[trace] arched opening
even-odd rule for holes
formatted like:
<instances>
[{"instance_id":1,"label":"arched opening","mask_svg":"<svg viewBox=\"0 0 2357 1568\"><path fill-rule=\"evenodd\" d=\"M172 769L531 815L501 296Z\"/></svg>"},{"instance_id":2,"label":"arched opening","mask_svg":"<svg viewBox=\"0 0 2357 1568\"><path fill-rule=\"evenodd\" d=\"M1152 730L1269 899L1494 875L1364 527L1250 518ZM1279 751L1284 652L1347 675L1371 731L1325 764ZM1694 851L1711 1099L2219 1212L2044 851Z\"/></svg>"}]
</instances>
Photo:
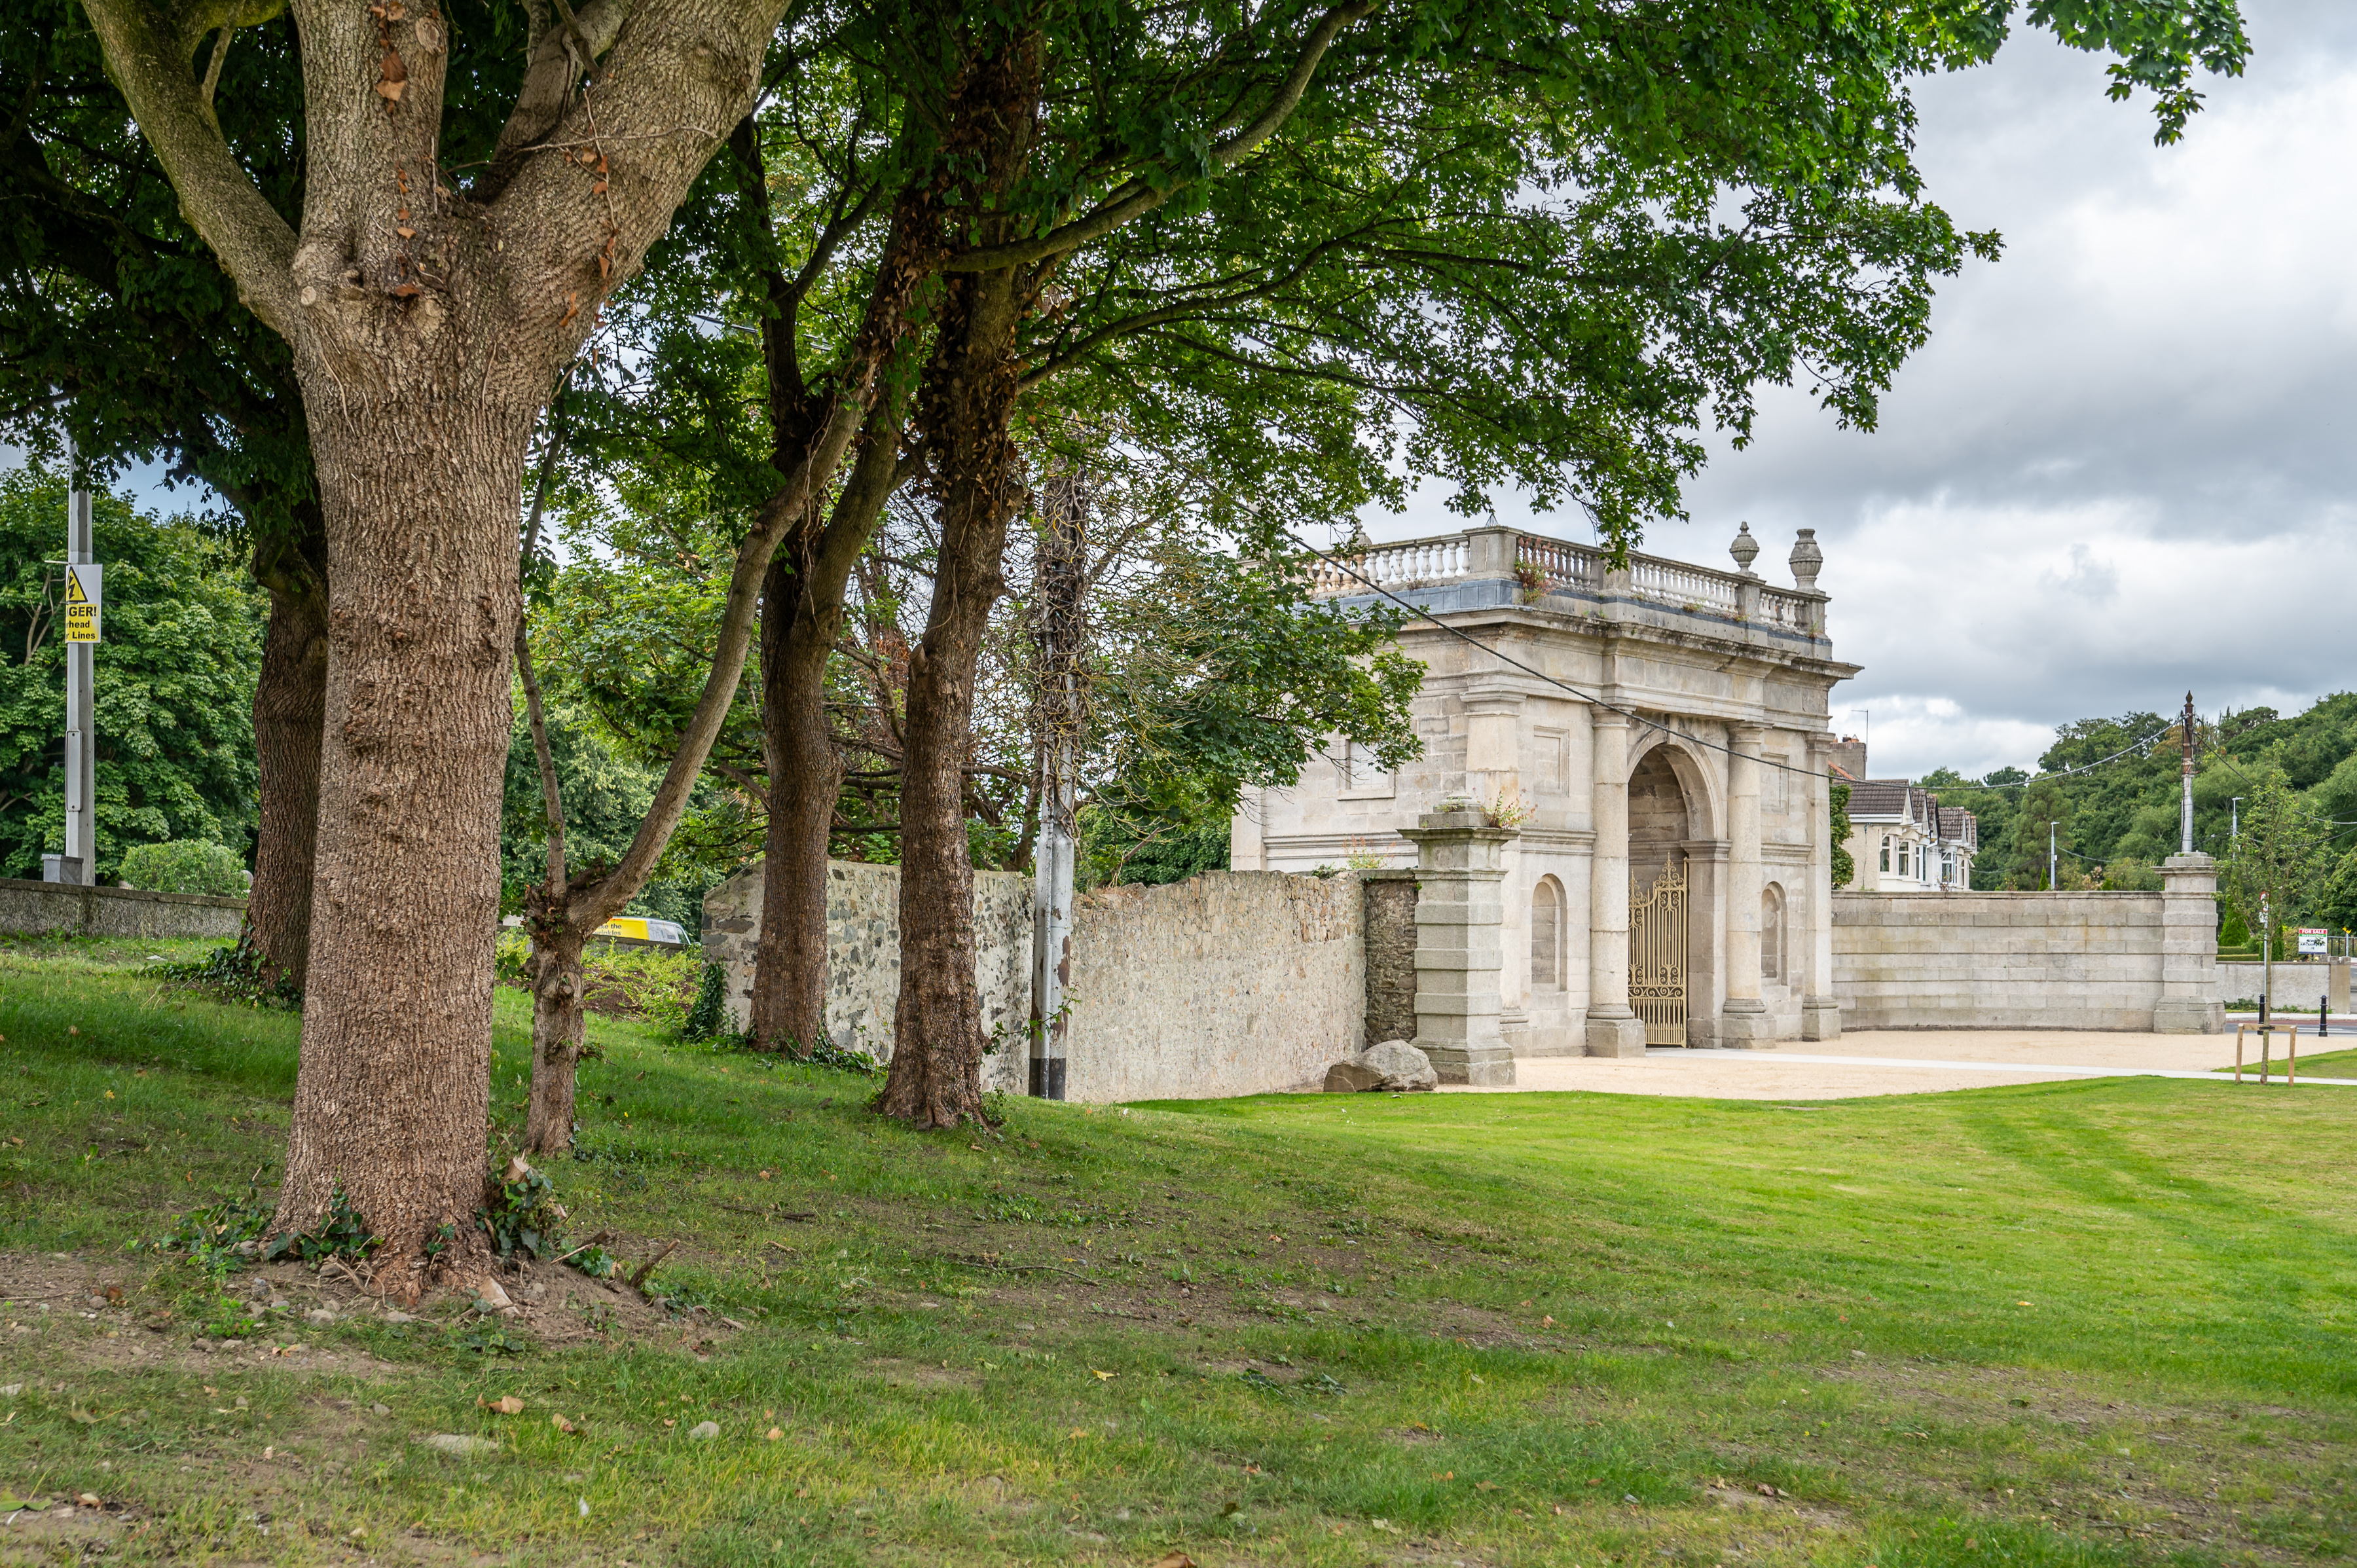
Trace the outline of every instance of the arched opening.
<instances>
[{"instance_id":1,"label":"arched opening","mask_svg":"<svg viewBox=\"0 0 2357 1568\"><path fill-rule=\"evenodd\" d=\"M1686 797L1666 746L1656 746L1646 754L1631 777L1628 794L1629 857L1631 877L1639 886L1649 886L1674 864L1683 860L1683 845L1692 835Z\"/></svg>"},{"instance_id":2,"label":"arched opening","mask_svg":"<svg viewBox=\"0 0 2357 1568\"><path fill-rule=\"evenodd\" d=\"M1763 886L1760 923L1761 978L1765 982L1782 982L1785 978L1785 897L1780 884L1770 883Z\"/></svg>"},{"instance_id":3,"label":"arched opening","mask_svg":"<svg viewBox=\"0 0 2357 1568\"><path fill-rule=\"evenodd\" d=\"M1552 876L1542 876L1533 891L1531 910L1530 983L1534 992L1563 990L1564 964L1562 955L1564 896L1559 883Z\"/></svg>"},{"instance_id":4,"label":"arched opening","mask_svg":"<svg viewBox=\"0 0 2357 1568\"><path fill-rule=\"evenodd\" d=\"M1693 833L1687 795L1666 746L1647 751L1631 776L1628 794L1630 890L1629 983L1631 1006L1644 1024L1647 1046L1683 1046L1688 1043L1689 985L1693 971L1686 844Z\"/></svg>"}]
</instances>

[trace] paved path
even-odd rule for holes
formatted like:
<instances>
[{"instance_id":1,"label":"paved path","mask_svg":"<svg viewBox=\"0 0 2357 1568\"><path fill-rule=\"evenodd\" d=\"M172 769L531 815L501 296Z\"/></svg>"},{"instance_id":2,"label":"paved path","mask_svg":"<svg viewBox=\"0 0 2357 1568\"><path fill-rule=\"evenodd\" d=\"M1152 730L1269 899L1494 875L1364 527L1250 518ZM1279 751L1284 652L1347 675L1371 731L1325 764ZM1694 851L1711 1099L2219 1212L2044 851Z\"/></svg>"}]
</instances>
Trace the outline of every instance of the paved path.
<instances>
[{"instance_id":1,"label":"paved path","mask_svg":"<svg viewBox=\"0 0 2357 1568\"><path fill-rule=\"evenodd\" d=\"M1844 1098L2113 1076L2158 1076L2210 1081L2235 1088L2232 1076L2214 1077L2210 1069L2233 1061L2233 1037L2068 1031L1857 1031L1828 1042L1789 1042L1776 1050L1656 1049L1641 1059L1555 1058L1519 1059L1514 1090L1574 1090L1601 1092L1763 1100ZM2299 1087L2357 1088L2357 1079L2303 1079ZM2357 1047L2357 1031L2344 1043L2337 1033L2316 1046L2317 1052ZM1449 1085L1448 1092L1512 1092Z\"/></svg>"}]
</instances>

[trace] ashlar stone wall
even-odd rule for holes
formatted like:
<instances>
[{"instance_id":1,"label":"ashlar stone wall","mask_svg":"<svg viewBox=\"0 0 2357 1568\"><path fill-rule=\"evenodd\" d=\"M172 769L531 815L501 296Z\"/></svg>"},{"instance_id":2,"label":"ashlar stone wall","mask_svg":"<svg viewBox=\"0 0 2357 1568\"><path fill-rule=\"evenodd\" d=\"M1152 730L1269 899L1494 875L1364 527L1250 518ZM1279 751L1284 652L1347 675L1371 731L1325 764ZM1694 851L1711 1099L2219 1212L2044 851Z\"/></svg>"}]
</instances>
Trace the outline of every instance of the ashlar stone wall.
<instances>
[{"instance_id":1,"label":"ashlar stone wall","mask_svg":"<svg viewBox=\"0 0 2357 1568\"><path fill-rule=\"evenodd\" d=\"M2172 892L1836 894L1833 900L1834 988L1845 1030L1924 1028L2215 1032L2223 1026L2217 1004L2211 875L2205 861L2172 874Z\"/></svg>"}]
</instances>

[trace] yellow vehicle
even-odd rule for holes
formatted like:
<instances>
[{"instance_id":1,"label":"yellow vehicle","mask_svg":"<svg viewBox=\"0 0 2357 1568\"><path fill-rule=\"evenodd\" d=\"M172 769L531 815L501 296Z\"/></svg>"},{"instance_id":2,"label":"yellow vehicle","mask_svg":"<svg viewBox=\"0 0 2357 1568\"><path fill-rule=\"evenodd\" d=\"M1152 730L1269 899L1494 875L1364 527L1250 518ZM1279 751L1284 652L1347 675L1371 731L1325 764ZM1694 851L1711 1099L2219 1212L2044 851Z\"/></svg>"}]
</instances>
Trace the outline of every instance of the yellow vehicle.
<instances>
[{"instance_id":1,"label":"yellow vehicle","mask_svg":"<svg viewBox=\"0 0 2357 1568\"><path fill-rule=\"evenodd\" d=\"M608 921L591 934L595 937L618 938L683 946L688 944L688 936L678 922L637 917L620 917Z\"/></svg>"}]
</instances>

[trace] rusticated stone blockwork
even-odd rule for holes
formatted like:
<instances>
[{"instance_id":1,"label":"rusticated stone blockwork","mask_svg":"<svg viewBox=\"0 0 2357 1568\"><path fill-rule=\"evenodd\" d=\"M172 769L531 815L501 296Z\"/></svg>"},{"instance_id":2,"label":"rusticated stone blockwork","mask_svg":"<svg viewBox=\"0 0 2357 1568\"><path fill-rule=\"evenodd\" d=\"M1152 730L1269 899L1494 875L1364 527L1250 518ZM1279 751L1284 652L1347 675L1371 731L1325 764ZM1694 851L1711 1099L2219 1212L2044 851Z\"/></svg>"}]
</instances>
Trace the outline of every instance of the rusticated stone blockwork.
<instances>
[{"instance_id":1,"label":"rusticated stone blockwork","mask_svg":"<svg viewBox=\"0 0 2357 1568\"><path fill-rule=\"evenodd\" d=\"M2040 1028L2212 1033L2222 1025L2214 1008L2214 946L2206 865L2167 893L1836 894L1833 901L1834 986L1846 1028Z\"/></svg>"},{"instance_id":2,"label":"rusticated stone blockwork","mask_svg":"<svg viewBox=\"0 0 2357 1568\"><path fill-rule=\"evenodd\" d=\"M1416 970L1415 966L1417 885L1412 871L1395 870L1362 873L1365 940L1366 1007L1363 1041L1369 1047L1389 1040L1414 1039L1415 1033Z\"/></svg>"},{"instance_id":3,"label":"rusticated stone blockwork","mask_svg":"<svg viewBox=\"0 0 2357 1568\"><path fill-rule=\"evenodd\" d=\"M834 861L830 865L827 908L829 950L826 1027L834 1042L889 1058L899 988L899 868L894 866ZM1004 872L976 872L974 877L976 975L985 1025L1002 1044L984 1063L985 1090L1023 1093L1027 1071L1023 1031L1028 1017L1031 883L1028 876ZM733 1028L748 1027L762 895L762 866L759 861L707 893L704 905L705 957L726 966L727 1003Z\"/></svg>"}]
</instances>

